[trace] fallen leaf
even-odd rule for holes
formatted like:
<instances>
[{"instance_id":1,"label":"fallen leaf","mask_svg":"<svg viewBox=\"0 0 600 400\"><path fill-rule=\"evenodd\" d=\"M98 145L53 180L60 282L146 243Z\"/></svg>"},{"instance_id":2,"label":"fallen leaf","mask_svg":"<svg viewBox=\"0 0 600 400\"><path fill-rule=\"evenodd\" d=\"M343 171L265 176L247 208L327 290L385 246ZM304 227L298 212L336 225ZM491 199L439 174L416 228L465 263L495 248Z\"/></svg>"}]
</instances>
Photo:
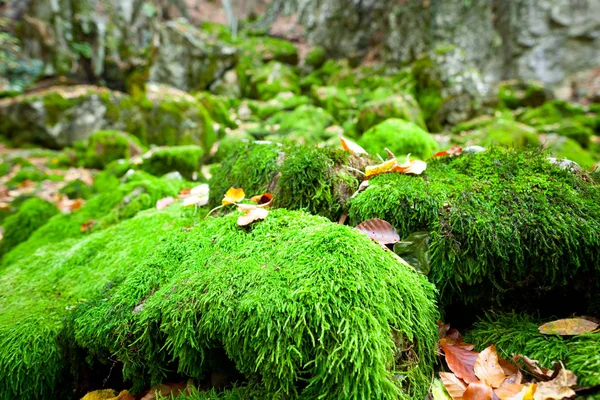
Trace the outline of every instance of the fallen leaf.
<instances>
[{"instance_id":1,"label":"fallen leaf","mask_svg":"<svg viewBox=\"0 0 600 400\"><path fill-rule=\"evenodd\" d=\"M434 158L432 157L450 156L457 156L461 154L462 152L462 147L452 147L451 149L443 151L438 152L431 157Z\"/></svg>"},{"instance_id":2,"label":"fallen leaf","mask_svg":"<svg viewBox=\"0 0 600 400\"><path fill-rule=\"evenodd\" d=\"M538 329L541 334L553 335L552 334L567 336L578 335L594 331L600 326L598 323L582 318L568 318L566 319L561 319L543 324Z\"/></svg>"},{"instance_id":3,"label":"fallen leaf","mask_svg":"<svg viewBox=\"0 0 600 400\"><path fill-rule=\"evenodd\" d=\"M96 221L94 220L90 220L90 221L82 223L80 227L80 230L82 233L88 231L91 227L95 225Z\"/></svg>"},{"instance_id":4,"label":"fallen leaf","mask_svg":"<svg viewBox=\"0 0 600 400\"><path fill-rule=\"evenodd\" d=\"M222 205L228 205L237 203L245 198L245 195L243 189L239 188L235 188L231 187L226 193L222 201Z\"/></svg>"},{"instance_id":5,"label":"fallen leaf","mask_svg":"<svg viewBox=\"0 0 600 400\"><path fill-rule=\"evenodd\" d=\"M365 174L366 178L367 178L388 172L390 172L396 163L396 159L395 158L386 161L380 164L379 164L372 166L367 166L365 169Z\"/></svg>"},{"instance_id":6,"label":"fallen leaf","mask_svg":"<svg viewBox=\"0 0 600 400\"><path fill-rule=\"evenodd\" d=\"M531 359L525 356L521 355L514 355L513 360L516 364L520 360L522 360L528 372L536 378L541 381L547 381L551 380L553 375L554 375L554 371L540 366L539 361Z\"/></svg>"},{"instance_id":7,"label":"fallen leaf","mask_svg":"<svg viewBox=\"0 0 600 400\"><path fill-rule=\"evenodd\" d=\"M210 197L208 195L204 196L189 196L183 199L183 206L200 206L200 207L205 205L208 204L209 198Z\"/></svg>"},{"instance_id":8,"label":"fallen leaf","mask_svg":"<svg viewBox=\"0 0 600 400\"><path fill-rule=\"evenodd\" d=\"M521 383L522 375L518 368L515 365L499 356L498 359L499 365L501 366L504 373L507 377L507 379L511 379L511 383Z\"/></svg>"},{"instance_id":9,"label":"fallen leaf","mask_svg":"<svg viewBox=\"0 0 600 400\"><path fill-rule=\"evenodd\" d=\"M470 383L465 391L463 395L463 400L493 400L494 394L493 389L489 386L482 383Z\"/></svg>"},{"instance_id":10,"label":"fallen leaf","mask_svg":"<svg viewBox=\"0 0 600 400\"><path fill-rule=\"evenodd\" d=\"M534 393L536 392L537 388L537 384L533 383L535 384L529 384L524 387L519 393L509 399L510 400L534 400Z\"/></svg>"},{"instance_id":11,"label":"fallen leaf","mask_svg":"<svg viewBox=\"0 0 600 400\"><path fill-rule=\"evenodd\" d=\"M426 169L427 165L424 161L416 160L410 160L409 155L406 162L402 164L393 166L390 172L396 172L408 174L414 174L418 175L423 173Z\"/></svg>"},{"instance_id":12,"label":"fallen leaf","mask_svg":"<svg viewBox=\"0 0 600 400\"><path fill-rule=\"evenodd\" d=\"M367 154L366 149L365 151L362 147L355 143L341 136L339 136L342 146L343 149L353 154Z\"/></svg>"},{"instance_id":13,"label":"fallen leaf","mask_svg":"<svg viewBox=\"0 0 600 400\"><path fill-rule=\"evenodd\" d=\"M135 400L135 397L130 394L127 390L123 390L117 395L115 390L109 389L101 389L103 390L98 390L87 393L81 400Z\"/></svg>"},{"instance_id":14,"label":"fallen leaf","mask_svg":"<svg viewBox=\"0 0 600 400\"><path fill-rule=\"evenodd\" d=\"M445 356L446 362L451 371L455 373L458 377L469 383L478 383L479 381L474 372L474 366L479 354L479 353L459 347L442 343L441 346Z\"/></svg>"},{"instance_id":15,"label":"fallen leaf","mask_svg":"<svg viewBox=\"0 0 600 400\"><path fill-rule=\"evenodd\" d=\"M365 221L356 226L355 228L365 234L371 239L376 241L382 244L389 244L399 242L400 238L395 228L391 224L384 220L377 218Z\"/></svg>"},{"instance_id":16,"label":"fallen leaf","mask_svg":"<svg viewBox=\"0 0 600 400\"><path fill-rule=\"evenodd\" d=\"M574 373L565 369L563 365L556 377L550 381L538 383L537 388L534 394L534 400L559 400L566 398L574 397L577 393L571 388L577 384L577 378Z\"/></svg>"},{"instance_id":17,"label":"fallen leaf","mask_svg":"<svg viewBox=\"0 0 600 400\"><path fill-rule=\"evenodd\" d=\"M248 225L257 220L262 220L266 218L269 212L267 209L259 207L260 206L249 204L237 204L238 211L245 213L239 217L238 216L237 225L242 226Z\"/></svg>"},{"instance_id":18,"label":"fallen leaf","mask_svg":"<svg viewBox=\"0 0 600 400\"><path fill-rule=\"evenodd\" d=\"M171 383L167 384L162 384L156 387L154 387L144 396L139 400L153 400L157 398L157 393L160 393L161 397L167 397L169 398L177 396L183 392L186 389L187 385L186 383Z\"/></svg>"},{"instance_id":19,"label":"fallen leaf","mask_svg":"<svg viewBox=\"0 0 600 400\"><path fill-rule=\"evenodd\" d=\"M209 185L205 183L197 186L189 190L189 195L203 197L205 196L208 197L210 192L209 187Z\"/></svg>"},{"instance_id":20,"label":"fallen leaf","mask_svg":"<svg viewBox=\"0 0 600 400\"><path fill-rule=\"evenodd\" d=\"M156 208L157 210L161 210L167 207L175 201L175 199L171 196L168 197L160 199L156 202Z\"/></svg>"},{"instance_id":21,"label":"fallen leaf","mask_svg":"<svg viewBox=\"0 0 600 400\"><path fill-rule=\"evenodd\" d=\"M69 210L71 211L75 211L81 208L84 203L84 200L82 199L75 199L69 206Z\"/></svg>"},{"instance_id":22,"label":"fallen leaf","mask_svg":"<svg viewBox=\"0 0 600 400\"><path fill-rule=\"evenodd\" d=\"M181 197L188 196L190 194L191 190L191 188L184 188L180 190L179 195Z\"/></svg>"},{"instance_id":23,"label":"fallen leaf","mask_svg":"<svg viewBox=\"0 0 600 400\"><path fill-rule=\"evenodd\" d=\"M447 372L440 372L439 374L442 382L448 393L453 400L459 400L463 398L463 395L466 390L467 386L464 381L457 377L455 374Z\"/></svg>"},{"instance_id":24,"label":"fallen leaf","mask_svg":"<svg viewBox=\"0 0 600 400\"><path fill-rule=\"evenodd\" d=\"M251 202L256 203L257 203L257 206L262 208L269 207L271 206L273 201L274 197L271 193L265 193L260 195L254 196L250 199Z\"/></svg>"},{"instance_id":25,"label":"fallen leaf","mask_svg":"<svg viewBox=\"0 0 600 400\"><path fill-rule=\"evenodd\" d=\"M524 384L516 383L509 383L505 381L499 388L494 389L495 395L501 400L508 400L512 399L520 393L521 393L525 386Z\"/></svg>"},{"instance_id":26,"label":"fallen leaf","mask_svg":"<svg viewBox=\"0 0 600 400\"><path fill-rule=\"evenodd\" d=\"M498 355L495 347L493 344L479 353L474 365L474 373L483 383L494 388L500 387L504 381L506 377L503 370L498 361Z\"/></svg>"},{"instance_id":27,"label":"fallen leaf","mask_svg":"<svg viewBox=\"0 0 600 400\"><path fill-rule=\"evenodd\" d=\"M433 400L452 400L452 397L448 393L443 382L439 379L435 379L433 383L430 388L431 397L427 397L428 399ZM455 399L460 399L463 397L458 397Z\"/></svg>"}]
</instances>

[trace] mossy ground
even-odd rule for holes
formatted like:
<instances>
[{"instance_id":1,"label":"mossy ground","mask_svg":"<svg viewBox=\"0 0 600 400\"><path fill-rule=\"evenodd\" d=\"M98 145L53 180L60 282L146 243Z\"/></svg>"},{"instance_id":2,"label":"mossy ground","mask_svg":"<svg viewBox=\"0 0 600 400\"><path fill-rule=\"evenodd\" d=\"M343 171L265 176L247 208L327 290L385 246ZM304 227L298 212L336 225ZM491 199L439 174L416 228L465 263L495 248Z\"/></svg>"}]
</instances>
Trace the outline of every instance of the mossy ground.
<instances>
[{"instance_id":1,"label":"mossy ground","mask_svg":"<svg viewBox=\"0 0 600 400\"><path fill-rule=\"evenodd\" d=\"M152 211L81 239L65 240L58 244L44 247L3 267L0 339L6 351L0 355L0 364L7 373L0 378L3 396L53 397L62 377L70 374L64 367L71 347L88 354L87 360L122 359L124 377L139 384L163 380L169 366L192 378L201 379L204 374L219 368L217 353L220 348L247 379L260 381L265 396L348 398L422 398L428 390L436 340L434 290L423 277L400 263L357 231L303 213L278 210L248 230L235 225L237 216L211 219L194 227L178 207L165 211Z\"/></svg>"},{"instance_id":2,"label":"mossy ground","mask_svg":"<svg viewBox=\"0 0 600 400\"><path fill-rule=\"evenodd\" d=\"M376 216L392 223L403 238L416 231L430 231L431 270L429 277L440 288L442 302L464 304L479 301L498 304L517 301L526 292L529 297L528 303L533 308L540 305L533 300L556 290L577 290L582 302L578 305L585 309L585 298L598 289L598 267L600 236L600 209L598 202L600 187L588 177L570 173L550 164L543 153L522 153L494 148L482 153L430 161L427 171L421 176L387 174L371 179L369 187L350 202L350 217L353 225Z\"/></svg>"}]
</instances>

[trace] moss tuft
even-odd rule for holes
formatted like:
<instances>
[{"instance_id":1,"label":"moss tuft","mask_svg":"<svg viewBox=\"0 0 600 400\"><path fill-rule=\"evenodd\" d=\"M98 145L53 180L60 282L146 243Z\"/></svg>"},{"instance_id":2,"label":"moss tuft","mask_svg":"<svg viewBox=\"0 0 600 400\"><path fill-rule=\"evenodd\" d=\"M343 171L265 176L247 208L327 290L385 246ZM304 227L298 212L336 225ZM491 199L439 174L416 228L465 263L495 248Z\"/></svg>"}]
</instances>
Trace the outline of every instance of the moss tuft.
<instances>
[{"instance_id":1,"label":"moss tuft","mask_svg":"<svg viewBox=\"0 0 600 400\"><path fill-rule=\"evenodd\" d=\"M59 211L55 205L39 198L32 198L23 202L17 213L6 218L3 224L4 230L3 239L0 243L0 258L19 244L27 240L31 234L46 223L50 218L59 213Z\"/></svg>"},{"instance_id":2,"label":"moss tuft","mask_svg":"<svg viewBox=\"0 0 600 400\"><path fill-rule=\"evenodd\" d=\"M378 154L384 158L388 158L384 148L389 148L397 157L401 157L409 153L418 158L424 159L434 154L438 148L438 144L431 135L413 123L399 119L388 119L365 132L358 142L365 150L374 155Z\"/></svg>"},{"instance_id":3,"label":"moss tuft","mask_svg":"<svg viewBox=\"0 0 600 400\"><path fill-rule=\"evenodd\" d=\"M82 165L89 168L94 168L101 169L111 162L120 159L127 159L141 154L143 150L142 146L137 138L124 132L106 130L108 131L98 131L88 138L85 144L80 144L74 148L79 152L78 156Z\"/></svg>"},{"instance_id":4,"label":"moss tuft","mask_svg":"<svg viewBox=\"0 0 600 400\"><path fill-rule=\"evenodd\" d=\"M299 95L300 90L298 81L299 79L293 69L286 65L276 61L272 61L264 65L257 67L251 72L251 78L249 83L251 88L251 97L256 99L265 101L275 97L278 93L287 92L292 92Z\"/></svg>"},{"instance_id":5,"label":"moss tuft","mask_svg":"<svg viewBox=\"0 0 600 400\"><path fill-rule=\"evenodd\" d=\"M358 121L359 131L364 132L376 125L388 119L393 118L403 119L413 123L425 130L427 130L419 105L410 94L405 94L401 95L397 95L367 102L361 109Z\"/></svg>"},{"instance_id":6,"label":"moss tuft","mask_svg":"<svg viewBox=\"0 0 600 400\"><path fill-rule=\"evenodd\" d=\"M175 171L179 172L185 179L192 180L195 174L200 170L204 151L200 146L189 145L185 146L163 147L151 152L149 158L145 159L140 168L156 176L161 176L167 173Z\"/></svg>"},{"instance_id":7,"label":"moss tuft","mask_svg":"<svg viewBox=\"0 0 600 400\"><path fill-rule=\"evenodd\" d=\"M544 87L543 83L531 80L527 81L522 81L511 80L502 82L498 86L498 96L501 106L511 109L516 109L522 107L536 107L540 106L549 99L549 94Z\"/></svg>"},{"instance_id":8,"label":"moss tuft","mask_svg":"<svg viewBox=\"0 0 600 400\"><path fill-rule=\"evenodd\" d=\"M92 196L92 191L91 187L80 179L76 179L67 183L64 187L59 190L60 193L65 195L71 199L79 199L77 198L87 199Z\"/></svg>"}]
</instances>

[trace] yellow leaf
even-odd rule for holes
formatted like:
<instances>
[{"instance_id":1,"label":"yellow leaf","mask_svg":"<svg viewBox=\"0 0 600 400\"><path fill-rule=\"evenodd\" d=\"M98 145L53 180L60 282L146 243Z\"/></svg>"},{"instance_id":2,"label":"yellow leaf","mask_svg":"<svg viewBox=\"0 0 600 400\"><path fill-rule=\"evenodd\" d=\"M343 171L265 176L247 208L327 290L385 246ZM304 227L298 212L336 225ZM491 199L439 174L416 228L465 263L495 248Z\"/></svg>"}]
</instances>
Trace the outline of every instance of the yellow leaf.
<instances>
[{"instance_id":1,"label":"yellow leaf","mask_svg":"<svg viewBox=\"0 0 600 400\"><path fill-rule=\"evenodd\" d=\"M222 201L222 205L228 205L237 203L245 198L245 195L243 189L239 188L235 188L231 187L226 193Z\"/></svg>"},{"instance_id":2,"label":"yellow leaf","mask_svg":"<svg viewBox=\"0 0 600 400\"><path fill-rule=\"evenodd\" d=\"M478 356L474 365L474 373L483 383L494 388L500 387L504 381L506 377L502 368L499 363L495 346L492 343L492 345L483 350Z\"/></svg>"},{"instance_id":3,"label":"yellow leaf","mask_svg":"<svg viewBox=\"0 0 600 400\"><path fill-rule=\"evenodd\" d=\"M372 166L367 166L365 170L366 179L367 178L369 178L373 176L388 172L390 172L396 163L396 159L395 158L386 161L380 164Z\"/></svg>"},{"instance_id":4,"label":"yellow leaf","mask_svg":"<svg viewBox=\"0 0 600 400\"><path fill-rule=\"evenodd\" d=\"M439 374L442 382L444 385L448 393L453 400L461 400L465 391L466 391L467 386L464 381L457 377L455 374L447 372L440 372Z\"/></svg>"},{"instance_id":5,"label":"yellow leaf","mask_svg":"<svg viewBox=\"0 0 600 400\"><path fill-rule=\"evenodd\" d=\"M583 318L568 318L554 321L541 325L538 329L540 333L546 334L570 335L577 335L594 331L599 327L599 324Z\"/></svg>"},{"instance_id":6,"label":"yellow leaf","mask_svg":"<svg viewBox=\"0 0 600 400\"><path fill-rule=\"evenodd\" d=\"M362 147L355 143L341 136L339 136L343 149L353 154L367 154L366 149L365 151Z\"/></svg>"}]
</instances>

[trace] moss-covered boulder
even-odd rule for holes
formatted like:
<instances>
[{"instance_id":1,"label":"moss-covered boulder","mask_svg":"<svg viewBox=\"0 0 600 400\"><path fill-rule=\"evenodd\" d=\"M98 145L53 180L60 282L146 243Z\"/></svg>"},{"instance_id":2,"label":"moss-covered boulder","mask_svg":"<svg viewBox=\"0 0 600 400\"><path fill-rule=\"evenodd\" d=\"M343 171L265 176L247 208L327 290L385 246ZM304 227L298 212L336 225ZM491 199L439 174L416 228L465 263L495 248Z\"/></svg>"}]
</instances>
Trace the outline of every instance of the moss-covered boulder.
<instances>
[{"instance_id":1,"label":"moss-covered boulder","mask_svg":"<svg viewBox=\"0 0 600 400\"><path fill-rule=\"evenodd\" d=\"M403 119L413 123L425 130L427 129L419 106L415 99L409 94L399 94L394 96L389 97L378 100L373 100L368 102L361 107L357 125L360 132L365 132L372 127L388 119L393 118Z\"/></svg>"},{"instance_id":2,"label":"moss-covered boulder","mask_svg":"<svg viewBox=\"0 0 600 400\"><path fill-rule=\"evenodd\" d=\"M137 138L124 132L116 131L98 131L93 134L84 142L80 142L76 143L76 150L80 163L86 167L101 169L114 160L125 159L140 155L143 151L143 147Z\"/></svg>"},{"instance_id":3,"label":"moss-covered boulder","mask_svg":"<svg viewBox=\"0 0 600 400\"><path fill-rule=\"evenodd\" d=\"M47 222L50 218L59 213L58 208L53 204L45 200L35 197L23 202L19 208L17 213L6 218L3 224L4 231L3 238L0 242L0 259L13 248L19 244L27 240L32 233Z\"/></svg>"},{"instance_id":4,"label":"moss-covered boulder","mask_svg":"<svg viewBox=\"0 0 600 400\"><path fill-rule=\"evenodd\" d=\"M152 65L149 74L150 81L167 84L188 91L208 90L208 86L236 64L238 57L236 48L221 41L194 26L184 19L166 21L158 27L158 35L160 39L156 59Z\"/></svg>"},{"instance_id":5,"label":"moss-covered boulder","mask_svg":"<svg viewBox=\"0 0 600 400\"><path fill-rule=\"evenodd\" d=\"M292 92L296 94L300 93L298 77L292 68L286 65L276 61L272 61L264 65L259 65L252 69L249 85L251 97L256 99L265 101L275 97L278 93L287 92Z\"/></svg>"},{"instance_id":6,"label":"moss-covered boulder","mask_svg":"<svg viewBox=\"0 0 600 400\"><path fill-rule=\"evenodd\" d=\"M311 90L311 96L316 105L320 106L332 115L339 121L343 120L344 111L356 109L358 105L356 89L347 89L334 86L324 86L318 87L314 86Z\"/></svg>"},{"instance_id":7,"label":"moss-covered boulder","mask_svg":"<svg viewBox=\"0 0 600 400\"><path fill-rule=\"evenodd\" d=\"M581 386L595 386L600 385L600 333L590 333L574 336L543 335L537 329L544 321L522 314L511 313L509 314L490 314L476 323L471 331L466 335L465 340L476 345L477 350L482 350L493 343L498 350L499 354L508 359L514 354L521 354L539 361L543 367L552 368L552 362L562 361L565 367L575 373L577 377L577 384Z\"/></svg>"},{"instance_id":8,"label":"moss-covered boulder","mask_svg":"<svg viewBox=\"0 0 600 400\"><path fill-rule=\"evenodd\" d=\"M431 280L439 287L444 303L513 304L521 299L520 307L543 308L551 304L573 304L564 300L576 295L581 307L600 286L597 260L600 255L600 184L584 173L580 175L561 168L547 160L547 154L535 152L519 152L494 148L483 152L456 157L430 160L424 175L385 174L371 179L369 187L350 202L349 218L354 225L377 216L393 224L403 238L420 231L430 232ZM539 298L546 298L545 302L535 303Z\"/></svg>"},{"instance_id":9,"label":"moss-covered boulder","mask_svg":"<svg viewBox=\"0 0 600 400\"><path fill-rule=\"evenodd\" d=\"M326 129L334 124L334 119L328 112L321 108L310 105L302 105L292 111L282 111L276 113L257 129L250 130L250 133L259 138L281 142L307 144L314 145L329 141L336 136L335 132Z\"/></svg>"},{"instance_id":10,"label":"moss-covered boulder","mask_svg":"<svg viewBox=\"0 0 600 400\"><path fill-rule=\"evenodd\" d=\"M554 134L547 134L544 139L544 145L552 155L561 158L565 158L575 162L585 169L590 169L596 162L600 161L600 155L596 155L585 149L576 141L567 137Z\"/></svg>"},{"instance_id":11,"label":"moss-covered boulder","mask_svg":"<svg viewBox=\"0 0 600 400\"><path fill-rule=\"evenodd\" d=\"M309 50L304 59L304 63L305 65L315 69L320 67L327 61L328 55L326 49L320 46L315 46Z\"/></svg>"},{"instance_id":12,"label":"moss-covered boulder","mask_svg":"<svg viewBox=\"0 0 600 400\"><path fill-rule=\"evenodd\" d=\"M497 87L498 97L501 106L511 109L516 109L522 107L539 107L551 98L551 94L544 86L542 82L530 80L526 81L511 80L500 82Z\"/></svg>"},{"instance_id":13,"label":"moss-covered boulder","mask_svg":"<svg viewBox=\"0 0 600 400\"><path fill-rule=\"evenodd\" d=\"M43 91L0 100L0 133L5 135L16 145L32 143L53 148L60 148L86 139L95 131L110 129L126 131L138 136L143 134L144 120L139 108L134 106L129 96L102 88L90 86L75 86L71 87L56 87Z\"/></svg>"},{"instance_id":14,"label":"moss-covered boulder","mask_svg":"<svg viewBox=\"0 0 600 400\"><path fill-rule=\"evenodd\" d=\"M236 44L245 54L264 62L276 61L291 65L296 65L299 59L298 54L298 50L294 44L286 40L273 37L263 36L250 36L252 37L238 39Z\"/></svg>"},{"instance_id":15,"label":"moss-covered boulder","mask_svg":"<svg viewBox=\"0 0 600 400\"><path fill-rule=\"evenodd\" d=\"M280 396L287 398L361 398L402 399L423 398L428 390L437 339L434 288L425 279L357 231L305 213L274 209L265 220L244 229L236 225L237 214L196 223L179 207L149 211L116 226L81 238L42 248L3 267L0 304L0 334L1 398L64 398L72 395L72 387L85 378L77 373L87 369L85 377L91 377L109 360L117 360L124 379L138 387L162 380L174 371L196 380L215 372L235 373L261 388L261 398Z\"/></svg>"},{"instance_id":16,"label":"moss-covered boulder","mask_svg":"<svg viewBox=\"0 0 600 400\"><path fill-rule=\"evenodd\" d=\"M201 168L204 151L200 146L189 145L185 146L163 147L151 150L143 159L141 166L142 169L156 176L161 176L170 172L177 171L185 178L189 180L197 179L198 172Z\"/></svg>"},{"instance_id":17,"label":"moss-covered boulder","mask_svg":"<svg viewBox=\"0 0 600 400\"><path fill-rule=\"evenodd\" d=\"M454 129L456 136L451 139L453 143L465 146L472 145L480 145L484 147L498 145L513 148L521 149L531 147L538 147L541 143L538 131L534 128L525 124L516 121L509 115L503 114L496 117L483 116L457 125Z\"/></svg>"},{"instance_id":18,"label":"moss-covered boulder","mask_svg":"<svg viewBox=\"0 0 600 400\"><path fill-rule=\"evenodd\" d=\"M438 150L438 145L434 138L427 132L415 124L401 119L392 118L372 127L363 134L358 143L367 151L371 154L378 154L384 158L388 158L384 148L387 148L397 156L400 157L409 153L418 158L424 159L434 154Z\"/></svg>"},{"instance_id":19,"label":"moss-covered boulder","mask_svg":"<svg viewBox=\"0 0 600 400\"><path fill-rule=\"evenodd\" d=\"M310 100L307 96L297 95L292 92L280 92L272 99L263 102L259 101L249 101L248 104L249 109L261 120L267 119L279 111L290 111L302 105L310 104Z\"/></svg>"},{"instance_id":20,"label":"moss-covered boulder","mask_svg":"<svg viewBox=\"0 0 600 400\"><path fill-rule=\"evenodd\" d=\"M240 144L222 163L219 170L215 172L209 182L211 188L210 201L211 206L219 205L224 194L231 187L241 187L249 195L260 194L269 192L275 195L274 206L295 210L300 209L335 220L343 213L347 201L357 188L359 181L352 170L345 167L352 166L359 169L364 168L365 161L340 150L302 146L283 146L256 144Z\"/></svg>"}]
</instances>

